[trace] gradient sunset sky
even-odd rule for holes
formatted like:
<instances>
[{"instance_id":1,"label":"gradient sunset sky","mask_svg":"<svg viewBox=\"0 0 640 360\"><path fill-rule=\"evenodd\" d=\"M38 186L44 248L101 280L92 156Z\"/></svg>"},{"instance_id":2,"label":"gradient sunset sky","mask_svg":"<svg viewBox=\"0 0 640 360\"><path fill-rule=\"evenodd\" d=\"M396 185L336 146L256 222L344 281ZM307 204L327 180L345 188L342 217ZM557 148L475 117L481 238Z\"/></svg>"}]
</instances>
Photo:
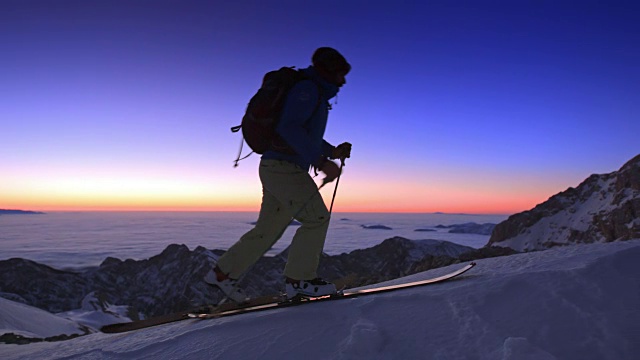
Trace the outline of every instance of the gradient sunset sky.
<instances>
[{"instance_id":1,"label":"gradient sunset sky","mask_svg":"<svg viewBox=\"0 0 640 360\"><path fill-rule=\"evenodd\" d=\"M0 0L0 208L46 210L258 210L261 194L255 155L233 168L241 137L228 129L239 123L248 100L259 87L263 73L284 66L308 67L313 50L321 46L335 46L354 66L331 111L325 139L335 144L348 140L354 147L340 182L334 211L494 213L510 214L528 209L594 174L615 171L640 151L640 2L634 1L290 1L132 1ZM334 184L322 189L326 202L330 201Z\"/></svg>"}]
</instances>

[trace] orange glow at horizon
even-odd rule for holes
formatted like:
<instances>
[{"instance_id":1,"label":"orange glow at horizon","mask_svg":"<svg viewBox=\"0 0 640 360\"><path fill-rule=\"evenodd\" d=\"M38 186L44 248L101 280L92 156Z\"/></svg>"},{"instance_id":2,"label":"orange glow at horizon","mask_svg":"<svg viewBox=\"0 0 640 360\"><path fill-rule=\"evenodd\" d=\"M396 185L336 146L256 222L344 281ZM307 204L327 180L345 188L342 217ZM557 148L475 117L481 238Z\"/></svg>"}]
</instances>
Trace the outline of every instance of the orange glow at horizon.
<instances>
[{"instance_id":1,"label":"orange glow at horizon","mask_svg":"<svg viewBox=\"0 0 640 360\"><path fill-rule=\"evenodd\" d=\"M155 211L162 212L168 211L173 212L259 212L259 203L255 203L248 204L220 205L213 206L211 205L194 205L186 206L166 204L148 205L149 204L113 205L84 205L72 204L50 205L46 204L38 205L19 204L7 206L3 204L2 208L13 209L17 209L46 212L51 211L139 211L151 212ZM377 206L369 206L347 205L341 206L335 205L333 211L337 213L427 213L470 214L495 215L509 215L528 210L534 206L523 208L493 208L479 207L475 208L464 206L436 207L432 208L422 207L393 207L381 205Z\"/></svg>"},{"instance_id":2,"label":"orange glow at horizon","mask_svg":"<svg viewBox=\"0 0 640 360\"><path fill-rule=\"evenodd\" d=\"M260 206L260 195L259 191L240 193L236 192L225 194L206 192L197 192L192 194L136 195L97 194L32 196L8 197L4 196L0 207L7 208L42 211L258 211ZM514 198L506 197L496 198L494 194L488 193L483 196L478 195L472 196L462 191L436 194L426 193L419 194L399 192L384 194L389 197L381 196L374 197L365 192L350 191L346 185L344 189L339 189L334 206L334 212L371 212L394 213L431 213L435 212L479 214L512 214L530 209L548 198L539 194ZM330 205L333 189L321 191L326 204ZM341 195L340 190L344 190Z\"/></svg>"},{"instance_id":3,"label":"orange glow at horizon","mask_svg":"<svg viewBox=\"0 0 640 360\"><path fill-rule=\"evenodd\" d=\"M54 196L10 198L3 197L1 207L19 209L43 211L47 210L52 211L252 211L260 206L256 204L256 200L252 195L232 194L227 196L209 193L197 193L189 196L178 196L174 194L169 194L162 196L139 195L135 196L127 195L105 194L65 196Z\"/></svg>"},{"instance_id":4,"label":"orange glow at horizon","mask_svg":"<svg viewBox=\"0 0 640 360\"><path fill-rule=\"evenodd\" d=\"M253 174L227 174L214 178L202 175L182 178L174 174L155 174L146 176L93 176L78 173L61 177L52 176L41 182L25 184L7 177L0 180L0 208L6 208L41 211L259 211L261 194L259 179ZM549 198L557 184L534 184L496 178L466 182L459 177L431 179L420 174L412 174L409 181L402 178L373 179L353 173L340 183L334 206L334 212L444 213L493 214L506 215L528 210ZM321 190L326 205L330 205L335 187L334 182Z\"/></svg>"}]
</instances>

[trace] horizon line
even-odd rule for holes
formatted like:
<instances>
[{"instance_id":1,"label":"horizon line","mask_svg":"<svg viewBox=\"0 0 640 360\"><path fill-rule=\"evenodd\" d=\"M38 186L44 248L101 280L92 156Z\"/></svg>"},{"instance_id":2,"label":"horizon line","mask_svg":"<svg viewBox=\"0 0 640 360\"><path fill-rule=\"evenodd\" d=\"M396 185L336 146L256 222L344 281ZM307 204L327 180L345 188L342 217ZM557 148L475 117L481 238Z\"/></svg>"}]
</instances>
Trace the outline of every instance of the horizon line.
<instances>
[{"instance_id":1,"label":"horizon line","mask_svg":"<svg viewBox=\"0 0 640 360\"><path fill-rule=\"evenodd\" d=\"M4 210L9 211L39 212L44 213L84 212L159 212L157 213L166 212L164 213L171 212L176 213L180 212L189 213L189 212L194 213L198 212L202 213L209 212L216 212L220 213L225 212L229 213L230 212L258 213L260 209L252 210L239 210L201 209L34 209L16 209L0 208L0 211ZM444 215L459 215L480 216L484 215L503 216L509 216L516 213L503 213L489 212L485 213L481 212L454 212L432 211L395 211L381 210L379 211L334 211L333 214L342 213L361 213L384 214L421 214Z\"/></svg>"}]
</instances>

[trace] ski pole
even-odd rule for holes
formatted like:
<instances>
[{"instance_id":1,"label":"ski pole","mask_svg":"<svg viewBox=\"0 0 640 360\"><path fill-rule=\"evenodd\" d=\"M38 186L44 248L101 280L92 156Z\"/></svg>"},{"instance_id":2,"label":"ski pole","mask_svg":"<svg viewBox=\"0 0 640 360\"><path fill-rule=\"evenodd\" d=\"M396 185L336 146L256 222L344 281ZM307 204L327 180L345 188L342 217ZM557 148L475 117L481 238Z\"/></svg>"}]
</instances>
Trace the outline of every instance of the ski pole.
<instances>
[{"instance_id":1,"label":"ski pole","mask_svg":"<svg viewBox=\"0 0 640 360\"><path fill-rule=\"evenodd\" d=\"M336 184L334 190L330 207L329 215L331 216L334 203L338 187L344 164L344 159L341 159L340 171L338 176L336 180Z\"/></svg>"}]
</instances>

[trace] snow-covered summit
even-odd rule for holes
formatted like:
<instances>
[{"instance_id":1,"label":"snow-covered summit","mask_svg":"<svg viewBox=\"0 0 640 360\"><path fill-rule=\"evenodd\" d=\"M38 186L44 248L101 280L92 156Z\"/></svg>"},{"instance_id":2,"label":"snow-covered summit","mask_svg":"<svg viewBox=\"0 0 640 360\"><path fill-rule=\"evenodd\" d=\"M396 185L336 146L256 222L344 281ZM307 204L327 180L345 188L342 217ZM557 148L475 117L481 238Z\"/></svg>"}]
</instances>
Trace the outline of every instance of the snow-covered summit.
<instances>
[{"instance_id":1,"label":"snow-covered summit","mask_svg":"<svg viewBox=\"0 0 640 360\"><path fill-rule=\"evenodd\" d=\"M98 294L92 292L83 299L81 308L55 314L25 304L23 298L13 296L13 300L0 297L0 343L12 343L23 344L44 341L60 341L91 333L98 332L102 326L119 322L131 322L129 307L125 306L115 306L108 303Z\"/></svg>"},{"instance_id":2,"label":"snow-covered summit","mask_svg":"<svg viewBox=\"0 0 640 360\"><path fill-rule=\"evenodd\" d=\"M607 242L632 239L640 237L640 154L629 161L617 171L607 174L590 176L576 188L570 188L565 191L555 195L545 202L528 211L516 214L496 226L487 245L509 247L518 251L538 250L555 246L577 243Z\"/></svg>"},{"instance_id":3,"label":"snow-covered summit","mask_svg":"<svg viewBox=\"0 0 640 360\"><path fill-rule=\"evenodd\" d=\"M46 311L0 297L0 338L6 342L10 338L14 341L21 341L18 339L30 339L35 338L42 339L55 337L58 339L68 338L89 333L91 330L84 326L76 322L57 316Z\"/></svg>"}]
</instances>

